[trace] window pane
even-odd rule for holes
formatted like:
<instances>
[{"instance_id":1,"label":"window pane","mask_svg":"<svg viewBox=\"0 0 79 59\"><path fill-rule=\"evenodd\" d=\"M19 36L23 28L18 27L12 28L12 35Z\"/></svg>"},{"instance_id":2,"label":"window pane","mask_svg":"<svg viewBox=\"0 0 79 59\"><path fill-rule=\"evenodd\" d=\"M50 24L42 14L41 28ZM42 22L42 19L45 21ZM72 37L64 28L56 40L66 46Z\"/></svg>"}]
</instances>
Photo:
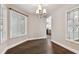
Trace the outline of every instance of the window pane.
<instances>
[{"instance_id":1,"label":"window pane","mask_svg":"<svg viewBox=\"0 0 79 59\"><path fill-rule=\"evenodd\" d=\"M5 5L0 4L0 39L1 43L5 42L7 39L7 9Z\"/></svg>"},{"instance_id":2,"label":"window pane","mask_svg":"<svg viewBox=\"0 0 79 59\"><path fill-rule=\"evenodd\" d=\"M68 38L72 40L79 40L79 9L75 9L73 10L69 12L68 12L67 16L68 14L67 19L68 17L68 25L67 23L68 27L67 26L68 30Z\"/></svg>"},{"instance_id":3,"label":"window pane","mask_svg":"<svg viewBox=\"0 0 79 59\"><path fill-rule=\"evenodd\" d=\"M2 8L0 3L0 42L1 44L2 36L2 31L3 33L2 28L3 24L2 13Z\"/></svg>"},{"instance_id":4,"label":"window pane","mask_svg":"<svg viewBox=\"0 0 79 59\"><path fill-rule=\"evenodd\" d=\"M78 23L79 25L78 14L79 13L78 10L75 10L74 13L74 37L75 41L77 39L79 39L78 34L79 32L79 28L77 27L79 27Z\"/></svg>"},{"instance_id":5,"label":"window pane","mask_svg":"<svg viewBox=\"0 0 79 59\"><path fill-rule=\"evenodd\" d=\"M74 11L68 13L68 34L69 36L68 37L69 39L73 39L73 12Z\"/></svg>"}]
</instances>

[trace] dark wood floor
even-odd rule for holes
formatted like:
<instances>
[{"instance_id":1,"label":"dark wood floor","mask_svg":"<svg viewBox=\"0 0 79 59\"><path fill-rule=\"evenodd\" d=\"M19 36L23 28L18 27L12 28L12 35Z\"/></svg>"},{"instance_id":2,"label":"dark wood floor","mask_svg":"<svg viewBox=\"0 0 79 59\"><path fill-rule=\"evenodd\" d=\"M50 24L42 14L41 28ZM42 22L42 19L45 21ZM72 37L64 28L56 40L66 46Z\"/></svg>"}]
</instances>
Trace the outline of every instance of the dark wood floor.
<instances>
[{"instance_id":1,"label":"dark wood floor","mask_svg":"<svg viewBox=\"0 0 79 59\"><path fill-rule=\"evenodd\" d=\"M52 44L53 45L49 46L46 39L41 39L37 40L34 40L25 42L19 45L8 50L7 50L6 54L44 54L51 53L49 52L50 50L52 54L74 54L74 53L56 44L52 42ZM51 47L51 48L50 49L50 47Z\"/></svg>"}]
</instances>

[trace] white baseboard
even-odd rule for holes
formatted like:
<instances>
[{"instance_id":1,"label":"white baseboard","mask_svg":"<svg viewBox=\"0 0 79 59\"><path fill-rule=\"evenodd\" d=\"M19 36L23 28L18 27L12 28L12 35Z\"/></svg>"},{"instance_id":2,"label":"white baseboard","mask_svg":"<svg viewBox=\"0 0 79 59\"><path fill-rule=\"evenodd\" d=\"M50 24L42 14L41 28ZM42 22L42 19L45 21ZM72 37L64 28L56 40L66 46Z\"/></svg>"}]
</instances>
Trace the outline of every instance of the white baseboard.
<instances>
[{"instance_id":1,"label":"white baseboard","mask_svg":"<svg viewBox=\"0 0 79 59\"><path fill-rule=\"evenodd\" d=\"M12 45L8 46L3 50L1 54L4 54L7 50L20 44L26 41L39 39L45 38L47 37L40 37L38 38L31 38L20 41L19 42Z\"/></svg>"},{"instance_id":2,"label":"white baseboard","mask_svg":"<svg viewBox=\"0 0 79 59\"><path fill-rule=\"evenodd\" d=\"M40 39L47 38L45 37L40 37L38 38L29 38L29 40L33 40Z\"/></svg>"},{"instance_id":3,"label":"white baseboard","mask_svg":"<svg viewBox=\"0 0 79 59\"><path fill-rule=\"evenodd\" d=\"M62 44L54 40L51 41L63 47L64 48L65 48L77 54L79 54L79 51L71 48L68 46Z\"/></svg>"}]
</instances>

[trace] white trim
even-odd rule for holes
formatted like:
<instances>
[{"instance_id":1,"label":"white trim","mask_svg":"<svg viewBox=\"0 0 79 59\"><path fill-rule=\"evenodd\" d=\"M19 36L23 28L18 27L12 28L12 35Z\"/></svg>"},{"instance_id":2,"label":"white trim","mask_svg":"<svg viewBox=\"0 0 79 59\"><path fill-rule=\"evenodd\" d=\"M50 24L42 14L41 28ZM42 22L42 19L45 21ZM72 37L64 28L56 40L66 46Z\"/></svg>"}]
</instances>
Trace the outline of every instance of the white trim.
<instances>
[{"instance_id":1,"label":"white trim","mask_svg":"<svg viewBox=\"0 0 79 59\"><path fill-rule=\"evenodd\" d=\"M79 9L79 6L74 6L72 7L67 10L66 9L66 13L76 9Z\"/></svg>"},{"instance_id":2,"label":"white trim","mask_svg":"<svg viewBox=\"0 0 79 59\"><path fill-rule=\"evenodd\" d=\"M74 43L79 44L79 42L78 41L66 39L66 40L71 42Z\"/></svg>"},{"instance_id":3,"label":"white trim","mask_svg":"<svg viewBox=\"0 0 79 59\"><path fill-rule=\"evenodd\" d=\"M2 53L0 53L1 54L5 54L6 50L7 51L6 47Z\"/></svg>"},{"instance_id":4,"label":"white trim","mask_svg":"<svg viewBox=\"0 0 79 59\"><path fill-rule=\"evenodd\" d=\"M5 48L2 53L0 53L1 54L5 54L5 52L9 49L18 45L26 41L39 39L43 38L47 38L45 37L41 37L37 38L28 38L29 40L26 39L21 41L17 43L12 45Z\"/></svg>"},{"instance_id":5,"label":"white trim","mask_svg":"<svg viewBox=\"0 0 79 59\"><path fill-rule=\"evenodd\" d=\"M71 48L58 42L54 40L51 41L53 42L69 50L75 53L79 54L79 51Z\"/></svg>"}]
</instances>

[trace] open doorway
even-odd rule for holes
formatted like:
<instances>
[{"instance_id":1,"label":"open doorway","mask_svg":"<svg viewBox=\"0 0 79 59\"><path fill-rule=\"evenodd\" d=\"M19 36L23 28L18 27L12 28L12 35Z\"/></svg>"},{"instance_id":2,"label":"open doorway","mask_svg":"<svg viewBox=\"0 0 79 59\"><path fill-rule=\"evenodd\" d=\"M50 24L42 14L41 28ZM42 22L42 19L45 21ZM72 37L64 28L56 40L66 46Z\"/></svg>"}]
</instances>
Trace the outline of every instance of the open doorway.
<instances>
[{"instance_id":1,"label":"open doorway","mask_svg":"<svg viewBox=\"0 0 79 59\"><path fill-rule=\"evenodd\" d=\"M48 48L47 53L52 53L52 49L51 38L51 21L52 17L50 15L46 20L46 32L47 40Z\"/></svg>"},{"instance_id":2,"label":"open doorway","mask_svg":"<svg viewBox=\"0 0 79 59\"><path fill-rule=\"evenodd\" d=\"M51 39L51 21L52 17L50 15L46 20L46 34L48 39Z\"/></svg>"}]
</instances>

